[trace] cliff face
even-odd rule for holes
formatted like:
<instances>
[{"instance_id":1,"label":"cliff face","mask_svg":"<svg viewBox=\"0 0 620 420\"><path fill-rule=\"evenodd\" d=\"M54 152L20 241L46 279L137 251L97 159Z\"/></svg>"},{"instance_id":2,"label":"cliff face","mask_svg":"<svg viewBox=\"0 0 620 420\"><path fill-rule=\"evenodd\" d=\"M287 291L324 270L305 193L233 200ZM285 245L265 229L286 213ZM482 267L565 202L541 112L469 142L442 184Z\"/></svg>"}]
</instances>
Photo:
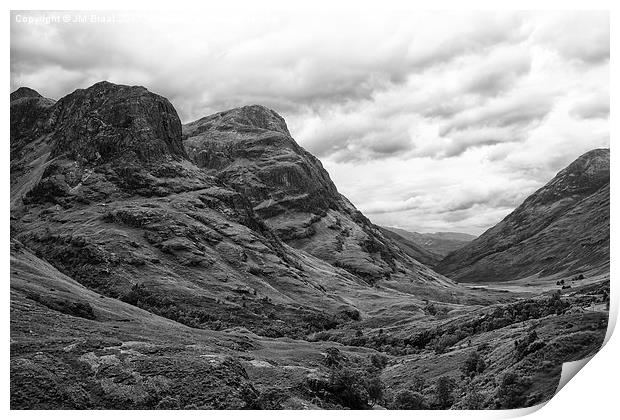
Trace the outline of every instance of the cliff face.
<instances>
[{"instance_id":1,"label":"cliff face","mask_svg":"<svg viewBox=\"0 0 620 420\"><path fill-rule=\"evenodd\" d=\"M283 213L292 208L300 210L327 209L338 205L340 197L328 174L323 168L319 160L299 146L290 135L284 119L273 111L261 106L255 105L235 109L209 116L184 126L183 130L185 147L193 161L200 167L214 174L247 196L257 207L257 212L267 218Z\"/></svg>"},{"instance_id":2,"label":"cliff face","mask_svg":"<svg viewBox=\"0 0 620 420\"><path fill-rule=\"evenodd\" d=\"M183 126L184 143L190 157L197 165L248 198L254 210L277 235L288 244L363 278L370 283L388 279L420 278L419 271L431 278L436 275L398 247L393 240L387 237L339 193L319 160L298 145L291 136L283 118L273 111L261 106L254 105L234 109L205 117Z\"/></svg>"},{"instance_id":3,"label":"cliff face","mask_svg":"<svg viewBox=\"0 0 620 420\"><path fill-rule=\"evenodd\" d=\"M498 281L511 280L534 275L546 275L563 272L569 273L609 265L609 149L597 149L584 154L556 175L550 182L526 199L523 204L498 224L464 247L448 255L437 267L439 271L459 281Z\"/></svg>"},{"instance_id":4,"label":"cliff face","mask_svg":"<svg viewBox=\"0 0 620 420\"><path fill-rule=\"evenodd\" d=\"M54 144L51 157L58 157L65 154L80 162L95 164L105 163L119 159L149 163L156 162L169 157L182 158L186 157L181 140L181 123L175 110L168 100L141 87L117 85L107 82L100 82L87 89L79 89L63 98L56 104L50 116L49 124L53 131L52 140Z\"/></svg>"}]
</instances>

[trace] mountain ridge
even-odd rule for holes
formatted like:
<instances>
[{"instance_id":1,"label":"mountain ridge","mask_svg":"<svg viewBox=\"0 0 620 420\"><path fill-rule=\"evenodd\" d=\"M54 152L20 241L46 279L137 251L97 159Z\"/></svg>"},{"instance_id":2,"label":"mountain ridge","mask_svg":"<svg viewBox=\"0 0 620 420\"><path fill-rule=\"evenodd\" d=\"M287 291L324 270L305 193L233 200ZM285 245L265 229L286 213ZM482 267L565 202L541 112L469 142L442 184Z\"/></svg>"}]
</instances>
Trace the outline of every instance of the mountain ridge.
<instances>
[{"instance_id":1,"label":"mountain ridge","mask_svg":"<svg viewBox=\"0 0 620 420\"><path fill-rule=\"evenodd\" d=\"M383 279L400 279L417 276L416 271L424 271L433 276L423 265L395 245L339 192L319 160L297 144L290 134L282 117L266 107L254 105L236 108L204 117L183 126L184 145L191 159L202 169L249 198L256 212L279 237L290 246L302 250L374 283Z\"/></svg>"},{"instance_id":2,"label":"mountain ridge","mask_svg":"<svg viewBox=\"0 0 620 420\"><path fill-rule=\"evenodd\" d=\"M609 253L609 149L595 149L584 154L558 173L554 178L527 198L524 202L495 226L488 230L468 245L446 256L437 266L439 271L462 281L494 281L511 280L541 273L545 275L557 273L563 270L577 270L577 265L571 262L571 252L583 259L584 265L589 256L584 254L586 247L577 248L569 239L580 237L584 242L588 236L588 228L600 236L591 240L602 244L603 254L606 248ZM521 256L510 255L510 249L532 241L537 241L536 236L548 231L549 237L564 244L564 249L552 247L559 255L548 255L547 263L553 269L545 268L543 262L536 259L536 250L527 248L528 262L522 262L520 268L513 267L516 260L522 261ZM582 217L581 223L562 219L573 214L571 210L579 210L586 213L591 212L590 217ZM605 257L592 248L590 252L596 254L599 262L605 265ZM590 220L595 220L603 226L602 231L596 230ZM563 224L566 225L561 232L562 236L552 230ZM571 223L575 225L575 232L570 228ZM560 262L548 263L559 258Z\"/></svg>"}]
</instances>

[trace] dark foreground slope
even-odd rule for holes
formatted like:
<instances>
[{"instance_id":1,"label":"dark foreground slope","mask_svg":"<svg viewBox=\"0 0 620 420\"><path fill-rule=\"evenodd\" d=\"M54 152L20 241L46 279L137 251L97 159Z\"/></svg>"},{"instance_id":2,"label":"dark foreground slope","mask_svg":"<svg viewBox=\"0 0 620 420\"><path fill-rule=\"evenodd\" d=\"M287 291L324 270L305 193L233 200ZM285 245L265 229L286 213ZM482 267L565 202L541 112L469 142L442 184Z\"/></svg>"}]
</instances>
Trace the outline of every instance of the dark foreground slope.
<instances>
[{"instance_id":1,"label":"dark foreground slope","mask_svg":"<svg viewBox=\"0 0 620 420\"><path fill-rule=\"evenodd\" d=\"M609 263L609 149L597 149L586 153L556 175L554 179L530 196L513 212L498 224L464 247L450 254L436 266L439 271L456 280L468 282L492 282L512 280L534 275L545 276L558 273L571 274L590 270L607 272Z\"/></svg>"},{"instance_id":2,"label":"dark foreground slope","mask_svg":"<svg viewBox=\"0 0 620 420\"><path fill-rule=\"evenodd\" d=\"M20 242L11 241L11 323L10 372L12 409L227 409L253 408L270 409L369 408L375 405L396 409L509 408L530 406L551 398L558 384L562 363L592 355L601 345L607 325L608 281L560 296L550 295L507 303L445 312L442 308L414 322L379 329L361 325L325 332L325 341L264 338L240 327L221 330L192 328L117 299L95 293L29 252Z\"/></svg>"},{"instance_id":3,"label":"dark foreground slope","mask_svg":"<svg viewBox=\"0 0 620 420\"><path fill-rule=\"evenodd\" d=\"M370 356L378 353L373 349L349 348L333 343L311 343L295 340L278 340L257 336L243 327L219 331L192 328L114 298L107 297L90 290L31 253L18 241L11 242L11 351L10 380L12 409L297 409L319 408L317 402L326 407L341 407L342 400L336 394L324 393L319 400L309 384L315 371L329 371L323 362L326 349L337 347L349 360L356 360L362 373L371 367Z\"/></svg>"}]
</instances>

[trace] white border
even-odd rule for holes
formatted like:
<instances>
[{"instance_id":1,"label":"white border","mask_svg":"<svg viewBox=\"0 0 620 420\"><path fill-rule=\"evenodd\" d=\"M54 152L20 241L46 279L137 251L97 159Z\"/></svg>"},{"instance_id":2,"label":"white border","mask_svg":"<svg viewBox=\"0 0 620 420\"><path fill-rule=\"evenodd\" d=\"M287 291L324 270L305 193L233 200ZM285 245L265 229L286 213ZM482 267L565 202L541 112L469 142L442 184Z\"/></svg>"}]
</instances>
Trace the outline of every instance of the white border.
<instances>
[{"instance_id":1,"label":"white border","mask_svg":"<svg viewBox=\"0 0 620 420\"><path fill-rule=\"evenodd\" d=\"M108 10L129 10L152 9L176 10L207 9L213 12L224 10L305 10L316 9L345 11L352 10L394 9L443 10L611 10L611 47L617 45L618 31L616 27L617 2L595 0L583 1L549 1L535 0L505 1L471 0L467 1L437 0L430 2L416 2L397 0L370 1L366 0L316 0L301 2L290 0L261 0L251 1L237 0L202 2L179 0L173 2L153 1L109 0L95 4L89 9ZM618 394L620 345L617 337L612 336L604 348L549 402L540 409L530 414L530 419L604 419L616 417L618 412ZM86 414L77 411L29 412L9 412L9 247L9 207L6 203L2 210L2 231L4 239L1 246L2 270L4 274L4 320L2 330L4 336L1 397L3 410L15 418L38 418L43 415L52 419L64 419L80 418ZM107 419L111 416L129 418L140 418L147 415L153 419L166 419L174 417L227 419L249 415L258 420L276 417L313 418L340 418L343 412L254 412L250 413L230 411L206 412L149 412L91 411L86 415L95 419ZM532 409L476 412L461 411L429 412L361 411L350 413L361 418L389 417L393 419L428 418L444 419L453 418L465 419L512 418L530 413ZM30 9L85 10L84 1L58 1L52 2L40 1L8 1L9 9L21 10ZM5 100L2 109L2 122L5 152L1 156L5 179L1 187L4 198L10 196L8 139L9 123L9 101ZM5 81L9 81L9 44L10 28L8 24L1 33L5 60L2 69ZM615 287L617 282L612 280L610 324L615 324L618 310L618 292ZM615 158L612 152L612 208L617 209L617 189L618 181ZM616 132L617 121L614 116L616 94L615 85L611 80L611 97L610 133ZM618 249L616 219L612 210L611 228L612 232L611 255ZM616 260L611 260L611 278L615 280L618 270ZM612 57L610 75L619 74L617 65ZM7 9L4 22L8 23L10 16Z\"/></svg>"}]
</instances>

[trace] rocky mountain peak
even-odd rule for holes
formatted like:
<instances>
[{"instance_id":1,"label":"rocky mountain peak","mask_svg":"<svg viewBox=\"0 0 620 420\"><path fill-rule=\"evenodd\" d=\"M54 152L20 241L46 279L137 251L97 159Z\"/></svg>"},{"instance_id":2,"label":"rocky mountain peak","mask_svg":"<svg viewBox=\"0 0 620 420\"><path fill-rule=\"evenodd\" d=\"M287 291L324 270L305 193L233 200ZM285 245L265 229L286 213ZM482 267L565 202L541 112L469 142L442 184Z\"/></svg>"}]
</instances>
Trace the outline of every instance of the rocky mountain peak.
<instances>
[{"instance_id":1,"label":"rocky mountain peak","mask_svg":"<svg viewBox=\"0 0 620 420\"><path fill-rule=\"evenodd\" d=\"M568 183L575 184L575 179L579 179L583 183L595 188L599 187L608 181L610 166L610 149L606 148L592 150L584 154L577 159L566 168L560 172L556 178L564 178Z\"/></svg>"},{"instance_id":2,"label":"rocky mountain peak","mask_svg":"<svg viewBox=\"0 0 620 420\"><path fill-rule=\"evenodd\" d=\"M55 101L44 97L34 90L27 87L21 87L10 94L10 124L11 153L13 157L26 144L44 132L51 107L54 105Z\"/></svg>"},{"instance_id":3,"label":"rocky mountain peak","mask_svg":"<svg viewBox=\"0 0 620 420\"><path fill-rule=\"evenodd\" d=\"M16 90L10 94L10 99L11 103L12 101L28 97L32 97L39 98L43 96L33 89L26 87L21 87Z\"/></svg>"},{"instance_id":4,"label":"rocky mountain peak","mask_svg":"<svg viewBox=\"0 0 620 420\"><path fill-rule=\"evenodd\" d=\"M291 136L283 118L274 111L260 105L253 105L233 109L204 117L183 127L184 144L190 159L200 167L212 173L248 197L260 213L271 215L282 213L291 208L309 210L324 209L335 206L340 200L339 193L318 159L299 146Z\"/></svg>"},{"instance_id":5,"label":"rocky mountain peak","mask_svg":"<svg viewBox=\"0 0 620 420\"><path fill-rule=\"evenodd\" d=\"M232 109L205 117L193 123L188 124L188 134L196 134L205 130L220 130L224 131L232 129L240 129L249 131L260 130L266 130L280 133L290 137L290 134L284 118L274 111L262 105L250 105Z\"/></svg>"},{"instance_id":6,"label":"rocky mountain peak","mask_svg":"<svg viewBox=\"0 0 620 420\"><path fill-rule=\"evenodd\" d=\"M525 203L532 204L536 203L541 204L556 201L562 198L577 195L581 195L593 193L609 181L610 159L610 153L609 149L594 149L582 155L561 171L546 185L529 198Z\"/></svg>"},{"instance_id":7,"label":"rocky mountain peak","mask_svg":"<svg viewBox=\"0 0 620 420\"><path fill-rule=\"evenodd\" d=\"M167 157L180 158L186 157L182 142L180 120L174 108L167 99L148 91L145 87L119 85L104 81L97 83L86 89L79 89L59 100L51 114L49 123L53 134L52 157L68 154L76 160L93 164L99 164L118 159L146 162L155 162Z\"/></svg>"}]
</instances>

